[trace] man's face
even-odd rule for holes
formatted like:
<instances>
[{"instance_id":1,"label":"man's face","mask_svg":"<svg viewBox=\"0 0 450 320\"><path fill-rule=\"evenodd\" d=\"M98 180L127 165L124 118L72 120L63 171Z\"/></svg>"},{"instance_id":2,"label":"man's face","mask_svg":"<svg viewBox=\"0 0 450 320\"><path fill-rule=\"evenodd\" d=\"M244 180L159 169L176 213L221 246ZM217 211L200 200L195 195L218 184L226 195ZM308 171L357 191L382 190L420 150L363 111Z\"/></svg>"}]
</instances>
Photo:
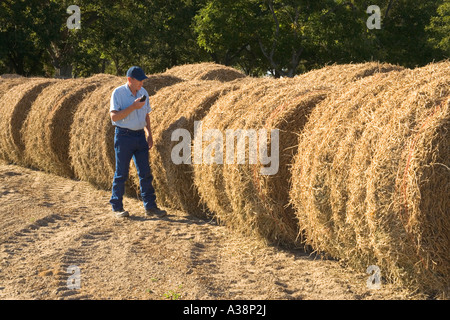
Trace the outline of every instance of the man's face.
<instances>
[{"instance_id":1,"label":"man's face","mask_svg":"<svg viewBox=\"0 0 450 320\"><path fill-rule=\"evenodd\" d=\"M128 80L129 85L131 90L136 92L140 90L142 87L143 86L144 80L140 81L136 79L132 78L129 77Z\"/></svg>"}]
</instances>

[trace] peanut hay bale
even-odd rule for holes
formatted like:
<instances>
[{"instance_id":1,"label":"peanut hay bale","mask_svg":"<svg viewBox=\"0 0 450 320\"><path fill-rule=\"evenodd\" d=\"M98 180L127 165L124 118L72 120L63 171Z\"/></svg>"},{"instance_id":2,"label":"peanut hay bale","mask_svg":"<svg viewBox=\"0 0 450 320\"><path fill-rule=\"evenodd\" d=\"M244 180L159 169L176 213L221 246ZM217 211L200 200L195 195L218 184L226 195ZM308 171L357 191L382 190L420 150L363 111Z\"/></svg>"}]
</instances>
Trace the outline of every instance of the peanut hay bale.
<instances>
[{"instance_id":1,"label":"peanut hay bale","mask_svg":"<svg viewBox=\"0 0 450 320\"><path fill-rule=\"evenodd\" d=\"M390 281L428 290L448 291L450 266L449 255L449 200L450 196L449 143L449 116L448 63L441 63L414 70L408 70L370 77L356 82L340 92L336 92L313 111L309 121L300 137L299 150L293 164L292 177L291 201L295 208L301 230L305 233L306 242L316 250L337 258L360 271L365 271L371 264L380 267L383 276Z\"/></svg>"},{"instance_id":2,"label":"peanut hay bale","mask_svg":"<svg viewBox=\"0 0 450 320\"><path fill-rule=\"evenodd\" d=\"M226 192L232 208L232 215L228 216L226 224L245 234L256 236L271 243L293 246L299 245L298 230L298 222L293 210L289 205L289 194L290 173L289 168L298 143L298 136L306 122L309 114L315 106L327 97L328 89L312 90L290 79L274 80L266 84L263 97L255 101L244 99L248 104L243 106L246 110L244 114L236 119L227 129L246 130L246 134L256 133L256 137L245 143L245 163L239 164L234 157L234 163L224 165L223 172ZM256 154L257 159L256 163L250 163L250 147L255 151L257 146L261 147L262 140L267 143L267 151L271 156L270 170L261 161L261 153ZM270 139L275 130L279 136L275 142ZM237 151L237 138L231 143L235 145L235 156Z\"/></svg>"},{"instance_id":3,"label":"peanut hay bale","mask_svg":"<svg viewBox=\"0 0 450 320\"><path fill-rule=\"evenodd\" d=\"M201 150L192 149L195 154L191 158L200 157L200 163L194 163L194 183L199 193L201 203L205 206L218 221L218 222L226 225L228 220L232 219L232 209L231 204L225 189L225 183L223 173L224 164L218 164L206 155L204 156L205 150L215 141L203 141L203 136L200 136L202 141ZM266 85L273 81L269 79L247 79L240 88L218 99L216 103L212 106L209 112L203 119L201 123L201 131L204 133L211 129L218 130L224 133L236 119L243 119L247 106L252 103L255 103L264 97ZM226 148L224 148L224 155L226 152Z\"/></svg>"},{"instance_id":4,"label":"peanut hay bale","mask_svg":"<svg viewBox=\"0 0 450 320\"><path fill-rule=\"evenodd\" d=\"M0 99L0 109L2 112L2 117L0 117L0 156L5 160L18 164L26 166L27 162L23 160L25 147L21 133L24 124L32 105L42 91L51 84L57 83L57 80L45 79L33 80L29 80L22 84L14 86Z\"/></svg>"},{"instance_id":5,"label":"peanut hay bale","mask_svg":"<svg viewBox=\"0 0 450 320\"><path fill-rule=\"evenodd\" d=\"M111 190L115 167L115 159L110 157L111 149L114 155L114 134L111 135L110 129L112 126L109 114L109 108L111 95L114 89L125 82L120 77L102 84L92 92L87 99L84 99L79 106L74 118L70 134L70 141L69 154L74 172L76 178L89 182L95 186L107 190Z\"/></svg>"},{"instance_id":6,"label":"peanut hay bale","mask_svg":"<svg viewBox=\"0 0 450 320\"><path fill-rule=\"evenodd\" d=\"M185 81L175 76L166 74L155 74L153 75L148 75L148 79L144 80L144 85L142 86L146 89L150 96L152 96L156 94L160 89L171 86L180 82L181 82Z\"/></svg>"},{"instance_id":7,"label":"peanut hay bale","mask_svg":"<svg viewBox=\"0 0 450 320\"><path fill-rule=\"evenodd\" d=\"M15 86L26 83L28 81L34 79L38 79L36 78L28 78L13 74L4 74L0 76L0 99L5 94L12 88Z\"/></svg>"},{"instance_id":8,"label":"peanut hay bale","mask_svg":"<svg viewBox=\"0 0 450 320\"><path fill-rule=\"evenodd\" d=\"M167 206L182 210L197 217L206 218L205 212L200 205L199 196L193 181L193 171L191 153L185 150L187 154L182 154L186 159L185 163L175 164L172 158L172 149L182 141L172 141L172 135L176 129L184 129L191 136L190 145L194 136L194 123L203 119L217 99L231 91L235 90L241 85L239 80L224 84L218 81L199 81L191 80L162 90L151 98L153 109L151 116L154 144L154 149L151 153L151 165L154 175L154 185L159 201Z\"/></svg>"},{"instance_id":9,"label":"peanut hay bale","mask_svg":"<svg viewBox=\"0 0 450 320\"><path fill-rule=\"evenodd\" d=\"M193 80L214 80L224 82L232 81L238 79L247 77L242 73L234 68L214 63L206 62L204 63L192 64L188 64L174 67L166 71L165 74L175 76L188 81Z\"/></svg>"},{"instance_id":10,"label":"peanut hay bale","mask_svg":"<svg viewBox=\"0 0 450 320\"><path fill-rule=\"evenodd\" d=\"M22 129L22 134L25 144L25 157L27 162L32 166L44 171L73 179L74 176L69 157L70 131L75 113L77 112L78 106L91 92L103 82L111 81L112 77L106 76L98 75L90 78L62 80L46 88L39 96L34 103Z\"/></svg>"},{"instance_id":11,"label":"peanut hay bale","mask_svg":"<svg viewBox=\"0 0 450 320\"><path fill-rule=\"evenodd\" d=\"M307 83L309 87L322 86L329 87L342 86L379 73L387 73L393 71L401 71L405 69L403 67L386 63L374 62L366 62L368 63L350 64L335 64L327 66L298 75L294 79L297 81Z\"/></svg>"}]
</instances>

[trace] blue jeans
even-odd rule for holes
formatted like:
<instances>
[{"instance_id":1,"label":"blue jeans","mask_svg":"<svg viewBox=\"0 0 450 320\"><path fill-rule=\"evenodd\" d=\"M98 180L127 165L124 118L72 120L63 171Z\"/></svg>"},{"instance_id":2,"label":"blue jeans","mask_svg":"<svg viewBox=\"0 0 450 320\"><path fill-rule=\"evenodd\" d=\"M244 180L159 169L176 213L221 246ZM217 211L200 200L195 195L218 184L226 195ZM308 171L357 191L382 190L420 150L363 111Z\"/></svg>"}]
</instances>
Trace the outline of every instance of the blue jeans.
<instances>
[{"instance_id":1,"label":"blue jeans","mask_svg":"<svg viewBox=\"0 0 450 320\"><path fill-rule=\"evenodd\" d=\"M132 157L136 166L139 178L141 195L145 209L157 208L156 201L155 191L152 184L153 177L149 163L149 147L146 139L144 130L136 131L116 127L114 144L115 152L116 166L112 190L112 195L110 201L113 211L123 211L123 198L125 191L125 184L129 175L129 167Z\"/></svg>"}]
</instances>

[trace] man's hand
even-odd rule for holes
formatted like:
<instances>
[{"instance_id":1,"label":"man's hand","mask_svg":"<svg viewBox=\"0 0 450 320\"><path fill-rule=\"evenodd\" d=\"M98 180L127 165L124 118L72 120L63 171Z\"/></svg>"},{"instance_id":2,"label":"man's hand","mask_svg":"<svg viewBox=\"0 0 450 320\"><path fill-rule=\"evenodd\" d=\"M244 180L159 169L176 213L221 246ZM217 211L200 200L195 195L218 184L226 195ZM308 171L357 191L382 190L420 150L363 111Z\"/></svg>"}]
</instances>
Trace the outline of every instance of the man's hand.
<instances>
[{"instance_id":1,"label":"man's hand","mask_svg":"<svg viewBox=\"0 0 450 320\"><path fill-rule=\"evenodd\" d=\"M144 100L144 102L140 102L140 98L139 98L134 101L134 103L127 108L120 111L111 111L110 113L111 121L116 122L124 119L132 113L133 111L138 110L143 108L146 103Z\"/></svg>"},{"instance_id":2,"label":"man's hand","mask_svg":"<svg viewBox=\"0 0 450 320\"><path fill-rule=\"evenodd\" d=\"M151 148L152 150L152 148L154 144L152 137L153 136L148 136L147 138L147 142L150 150Z\"/></svg>"},{"instance_id":3,"label":"man's hand","mask_svg":"<svg viewBox=\"0 0 450 320\"><path fill-rule=\"evenodd\" d=\"M135 100L131 107L134 109L132 110L137 110L141 109L145 106L146 102L147 101L141 102L140 99L142 98L139 98Z\"/></svg>"}]
</instances>

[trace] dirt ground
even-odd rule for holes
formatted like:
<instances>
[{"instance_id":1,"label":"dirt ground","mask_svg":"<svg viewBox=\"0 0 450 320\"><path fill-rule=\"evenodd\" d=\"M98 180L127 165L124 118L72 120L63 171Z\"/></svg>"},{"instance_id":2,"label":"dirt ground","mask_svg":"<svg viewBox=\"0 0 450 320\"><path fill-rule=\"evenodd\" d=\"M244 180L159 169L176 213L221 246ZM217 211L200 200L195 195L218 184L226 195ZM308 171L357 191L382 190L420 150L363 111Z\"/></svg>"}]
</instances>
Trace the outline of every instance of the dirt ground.
<instances>
[{"instance_id":1,"label":"dirt ground","mask_svg":"<svg viewBox=\"0 0 450 320\"><path fill-rule=\"evenodd\" d=\"M385 283L377 291L367 287L368 274L355 272L341 266L338 261L321 259L301 251L266 246L254 239L244 238L213 222L196 219L178 211L168 210L168 217L161 219L144 217L144 211L138 199L126 198L125 207L133 215L125 221L114 217L108 204L110 192L96 189L87 183L66 179L0 162L0 299L31 299L48 300L71 299L110 299L163 300L167 299L212 300L228 299L232 300L339 299L424 299L422 295ZM70 266L75 266L76 274L67 273Z\"/></svg>"}]
</instances>

